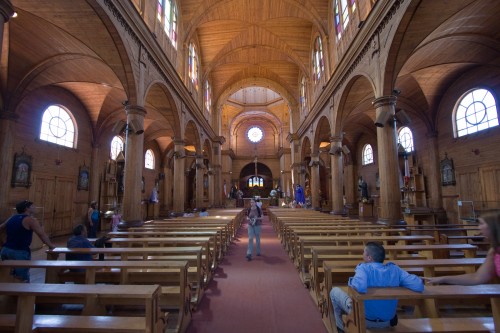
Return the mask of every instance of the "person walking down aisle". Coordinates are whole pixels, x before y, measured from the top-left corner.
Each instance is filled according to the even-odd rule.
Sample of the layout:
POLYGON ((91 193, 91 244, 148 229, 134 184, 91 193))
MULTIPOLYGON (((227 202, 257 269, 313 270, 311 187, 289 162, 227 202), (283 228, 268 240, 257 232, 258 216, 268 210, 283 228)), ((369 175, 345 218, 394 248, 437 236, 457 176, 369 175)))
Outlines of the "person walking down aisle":
POLYGON ((91 238, 97 238, 97 233, 99 226, 99 216, 100 214, 98 209, 97 208, 97 203, 96 201, 92 201, 88 210, 87 216, 87 220, 88 226, 87 225, 88 233, 88 237, 91 238))
POLYGON ((488 283, 496 277, 500 277, 500 211, 495 211, 497 212, 488 213, 478 218, 480 233, 490 241, 491 245, 484 263, 473 273, 466 274, 445 276, 424 278, 425 281, 430 284, 440 284, 471 285, 475 285, 488 283))
MULTIPOLYGON (((0 253, 1 260, 31 260, 31 252, 30 247, 32 240, 33 232, 35 232, 46 245, 51 249, 56 248, 40 225, 37 219, 32 216, 35 212, 35 208, 32 202, 25 200, 20 202, 16 206, 17 213, 0 225, 0 233, 6 228, 7 239, 0 253)), ((14 268, 11 274, 17 279, 27 283, 30 281, 29 268, 14 268)))
POLYGON ((253 252, 253 240, 255 237, 256 249, 256 255, 260 256, 261 252, 260 243, 260 239, 262 224, 262 212, 261 208, 256 205, 256 202, 253 198, 250 202, 251 207, 247 209, 248 231, 248 244, 247 253, 246 257, 247 261, 251 261, 253 252))
MULTIPOLYGON (((421 278, 405 271, 398 266, 392 263, 383 264, 385 257, 385 249, 381 244, 373 242, 368 242, 365 247, 363 255, 364 262, 357 265, 354 277, 349 278, 348 285, 361 293, 366 293, 368 287, 404 287, 417 292, 421 292, 425 289, 421 278)), ((386 328, 397 325, 397 300, 364 300, 366 325, 367 328, 386 328)), ((345 291, 338 287, 333 287, 330 293, 337 329, 339 333, 344 333, 344 327, 342 319, 342 314, 351 312, 352 308, 352 300, 345 291)))

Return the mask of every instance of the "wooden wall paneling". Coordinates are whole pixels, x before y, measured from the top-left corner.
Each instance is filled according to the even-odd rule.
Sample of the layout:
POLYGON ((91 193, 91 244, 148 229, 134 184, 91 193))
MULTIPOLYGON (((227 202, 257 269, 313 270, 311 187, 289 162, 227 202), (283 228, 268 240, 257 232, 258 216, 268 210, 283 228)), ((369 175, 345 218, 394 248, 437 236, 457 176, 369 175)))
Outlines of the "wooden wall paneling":
POLYGON ((496 209, 500 208, 500 195, 499 191, 500 185, 500 166, 496 165, 495 166, 485 167, 480 168, 479 171, 481 180, 483 197, 484 201, 481 205, 483 209, 496 209))

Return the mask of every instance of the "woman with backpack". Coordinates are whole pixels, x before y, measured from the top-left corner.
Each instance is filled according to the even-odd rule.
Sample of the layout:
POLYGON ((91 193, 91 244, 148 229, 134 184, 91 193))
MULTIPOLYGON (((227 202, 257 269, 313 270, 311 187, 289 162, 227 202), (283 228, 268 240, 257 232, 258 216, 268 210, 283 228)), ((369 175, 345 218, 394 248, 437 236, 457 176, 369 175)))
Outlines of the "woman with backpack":
POLYGON ((248 231, 248 245, 246 258, 248 262, 252 260, 253 246, 253 240, 255 237, 256 243, 256 255, 260 257, 260 238, 262 223, 262 211, 260 207, 256 205, 256 201, 252 198, 250 202, 251 207, 247 209, 248 231))
POLYGON ((89 208, 87 216, 88 232, 88 237, 91 238, 97 238, 97 232, 99 228, 99 211, 97 208, 97 203, 96 201, 92 201, 89 208))

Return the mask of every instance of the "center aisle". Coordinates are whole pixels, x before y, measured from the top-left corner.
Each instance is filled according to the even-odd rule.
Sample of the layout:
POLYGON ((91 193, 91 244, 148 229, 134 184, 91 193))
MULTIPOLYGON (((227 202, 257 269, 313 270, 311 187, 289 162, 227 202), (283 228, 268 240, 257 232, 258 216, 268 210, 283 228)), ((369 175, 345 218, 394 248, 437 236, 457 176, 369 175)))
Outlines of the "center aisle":
POLYGON ((262 255, 258 257, 254 255, 253 260, 249 262, 245 258, 248 241, 246 223, 239 231, 236 239, 216 271, 197 310, 193 315, 191 323, 186 333, 284 333, 322 333, 327 331, 322 321, 320 313, 308 291, 301 282, 298 272, 283 248, 275 232, 269 224, 268 216, 264 216, 261 238, 261 247, 262 255))

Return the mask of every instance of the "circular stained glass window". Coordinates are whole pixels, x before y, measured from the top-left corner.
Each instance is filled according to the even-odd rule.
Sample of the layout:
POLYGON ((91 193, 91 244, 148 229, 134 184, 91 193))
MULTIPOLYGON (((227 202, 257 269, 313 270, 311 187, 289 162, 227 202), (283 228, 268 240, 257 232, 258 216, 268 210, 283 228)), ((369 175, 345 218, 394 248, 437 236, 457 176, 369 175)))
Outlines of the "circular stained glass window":
POLYGON ((248 131, 247 135, 249 140, 254 143, 256 143, 262 140, 263 136, 263 131, 258 127, 251 127, 248 131))

